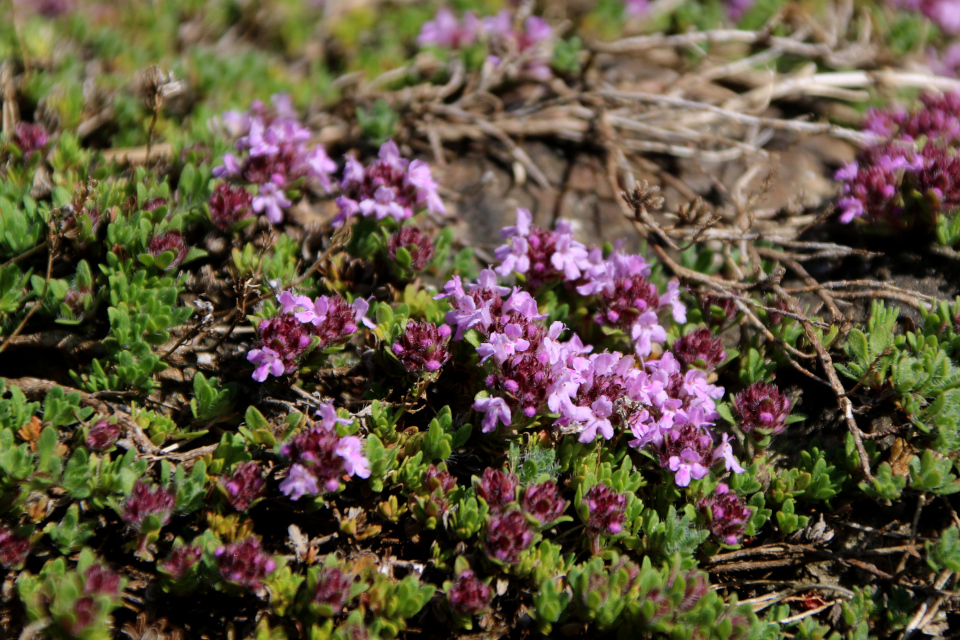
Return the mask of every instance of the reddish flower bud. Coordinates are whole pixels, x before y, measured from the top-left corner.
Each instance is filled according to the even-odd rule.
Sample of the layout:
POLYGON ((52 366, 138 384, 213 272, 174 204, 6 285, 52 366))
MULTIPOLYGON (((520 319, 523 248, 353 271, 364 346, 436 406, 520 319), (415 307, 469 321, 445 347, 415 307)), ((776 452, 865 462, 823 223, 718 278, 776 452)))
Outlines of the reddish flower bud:
POLYGON ((492 598, 492 590, 488 585, 478 579, 472 570, 466 568, 456 579, 447 593, 448 603, 453 611, 462 615, 471 615, 479 613, 488 608, 492 598))
POLYGON ((49 141, 49 137, 46 131, 41 125, 31 123, 21 122, 15 126, 12 140, 21 151, 24 156, 28 156, 34 152, 42 149, 49 141))
POLYGON ((740 426, 745 433, 750 433, 756 431, 762 435, 773 435, 782 432, 786 425, 786 420, 789 415, 792 402, 789 398, 782 394, 777 386, 760 381, 755 383, 734 397, 733 407, 740 419, 740 426))
POLYGON ((262 470, 254 461, 241 463, 230 477, 224 476, 220 480, 228 495, 226 500, 238 511, 246 511, 254 501, 261 497, 265 492, 265 482, 262 470))
POLYGON ((94 451, 105 451, 112 447, 121 434, 121 430, 117 424, 110 423, 108 420, 102 419, 93 424, 89 429, 85 443, 88 448, 94 451))
POLYGON ((447 470, 440 470, 434 465, 430 465, 425 474, 424 484, 427 490, 431 492, 440 489, 442 493, 446 494, 453 490, 457 484, 456 480, 447 470))
POLYGON ((31 547, 29 539, 20 537, 5 527, 0 527, 0 565, 7 569, 19 569, 23 565, 27 558, 31 547))
POLYGON ((262 580, 276 569, 276 562, 261 550, 260 543, 256 538, 249 537, 239 542, 217 549, 214 554, 220 568, 221 576, 227 581, 240 586, 252 589, 258 589, 262 584, 262 580))
POLYGON ((388 256, 396 262, 397 250, 404 247, 411 255, 411 263, 410 267, 413 271, 418 272, 426 268, 434 256, 435 249, 429 236, 417 227, 403 227, 389 237, 387 244, 388 256))
POLYGON ((202 555, 202 550, 200 546, 196 545, 183 545, 173 549, 170 558, 163 563, 163 568, 175 581, 183 578, 194 564, 199 561, 202 555))
POLYGON ((143 211, 151 212, 156 210, 162 206, 167 206, 168 202, 166 198, 158 196, 149 200, 145 203, 141 207, 143 211))
POLYGON ((171 251, 176 254, 173 261, 166 269, 174 269, 182 263, 187 254, 187 249, 182 235, 179 231, 171 230, 161 235, 155 236, 149 241, 147 249, 149 253, 155 257, 167 251, 171 251))
POLYGON ((584 497, 589 510, 589 518, 587 524, 588 531, 593 538, 603 534, 615 535, 621 533, 625 517, 626 495, 618 493, 604 484, 599 484, 592 487, 584 497))
POLYGON ((722 483, 717 486, 714 496, 699 501, 698 506, 705 514, 710 529, 713 534, 727 544, 737 544, 742 537, 751 516, 751 512, 741 497, 736 492, 731 492, 726 484, 722 483))
POLYGON ((701 300, 701 307, 705 321, 713 325, 722 325, 737 315, 737 311, 736 302, 731 298, 717 298, 713 296, 704 296, 701 300), (719 318, 713 315, 712 307, 716 307, 720 309, 721 313, 719 318))
POLYGON ((542 524, 547 524, 553 522, 562 516, 568 503, 559 496, 559 489, 556 483, 550 479, 542 483, 527 487, 524 492, 521 504, 524 511, 535 518, 542 524))
POLYGON ((492 468, 486 468, 480 482, 476 487, 477 495, 486 501, 491 511, 499 511, 516 497, 516 489, 519 483, 518 479, 512 474, 492 468))
MULTIPOLYGON (((284 367, 283 373, 290 374, 297 370, 297 361, 310 345, 311 340, 309 332, 310 327, 300 322, 292 314, 285 314, 261 321, 258 328, 259 342, 259 350, 264 351, 269 348, 271 354, 275 354, 284 367)), ((255 364, 260 361, 254 360, 255 364)))
POLYGON ((97 595, 101 594, 118 595, 120 586, 120 576, 108 568, 100 565, 93 565, 87 569, 85 576, 84 593, 87 595, 97 595))
POLYGON ((529 547, 533 540, 534 533, 529 524, 521 512, 515 510, 502 514, 494 515, 490 520, 486 533, 485 550, 488 556, 506 564, 515 564, 519 559, 520 553, 529 547))
POLYGON ((242 220, 256 216, 251 206, 252 197, 247 190, 239 186, 234 187, 226 183, 222 183, 215 188, 208 203, 211 221, 216 226, 223 231, 227 231, 235 224, 242 220))
POLYGON ((78 599, 74 604, 73 619, 64 621, 63 626, 66 631, 74 636, 78 635, 93 623, 95 617, 99 611, 99 607, 94 599, 89 596, 85 596, 78 599))
POLYGON ((331 606, 333 615, 339 614, 349 599, 349 592, 353 582, 352 577, 343 573, 339 568, 328 568, 324 567, 319 570, 313 601, 318 604, 323 604, 331 606))
POLYGON ((444 363, 449 360, 450 354, 447 348, 451 334, 450 326, 445 324, 438 328, 435 324, 428 322, 409 320, 406 325, 404 332, 392 347, 392 351, 409 372, 413 373, 432 372, 439 370, 444 363))
POLYGON ((153 487, 139 479, 134 486, 129 497, 124 501, 122 509, 122 517, 125 522, 139 532, 145 520, 150 515, 160 515, 160 527, 165 526, 169 522, 175 503, 175 495, 162 487, 158 486, 153 487))
POLYGON ((725 360, 726 354, 722 347, 721 341, 709 329, 701 328, 674 341, 673 351, 678 360, 688 366, 695 366, 699 361, 708 371, 725 360))

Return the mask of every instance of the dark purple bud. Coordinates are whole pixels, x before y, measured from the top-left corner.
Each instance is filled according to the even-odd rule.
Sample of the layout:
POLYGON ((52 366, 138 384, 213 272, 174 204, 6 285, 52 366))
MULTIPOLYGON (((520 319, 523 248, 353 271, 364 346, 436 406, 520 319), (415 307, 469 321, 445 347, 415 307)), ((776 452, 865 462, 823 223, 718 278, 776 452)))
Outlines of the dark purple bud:
POLYGON ((599 324, 620 328, 629 334, 633 325, 638 321, 640 315, 649 311, 657 312, 660 305, 660 294, 656 286, 644 276, 638 275, 633 277, 625 277, 615 278, 610 281, 610 286, 603 289, 599 292, 600 312, 594 319, 599 324))
POLYGON ((515 564, 519 559, 520 554, 529 547, 533 540, 534 533, 526 519, 520 511, 515 510, 506 513, 494 515, 490 520, 486 533, 485 550, 488 556, 506 564, 515 564))
POLYGON ((450 325, 443 324, 438 328, 435 324, 428 322, 409 320, 406 325, 404 332, 392 347, 393 353, 410 373, 436 372, 451 357, 447 348, 451 334, 450 325))
POLYGON ((587 524, 587 528, 590 535, 595 538, 601 535, 618 535, 622 530, 625 517, 626 495, 618 493, 604 484, 599 484, 592 487, 584 497, 589 510, 589 518, 587 524))
POLYGON ((112 447, 122 433, 119 426, 110 422, 106 419, 102 419, 93 424, 89 429, 85 443, 88 448, 94 451, 105 451, 112 447))
POLYGON ((187 254, 187 249, 182 234, 178 231, 172 230, 154 237, 149 241, 147 249, 149 253, 155 257, 165 252, 170 251, 174 253, 175 257, 173 261, 166 269, 174 269, 182 263, 187 254))
POLYGON ((712 296, 704 296, 701 300, 701 306, 705 321, 713 325, 723 325, 731 319, 736 316, 737 312, 736 302, 731 298, 719 298, 712 296), (711 307, 718 307, 721 311, 721 317, 714 316, 711 307))
POLYGON ((173 549, 170 558, 163 563, 163 568, 175 581, 185 577, 192 566, 198 562, 202 555, 202 550, 200 546, 196 545, 183 545, 173 549))
POLYGON ((49 142, 49 137, 46 131, 41 125, 23 122, 19 122, 15 127, 12 140, 22 152, 24 156, 28 156, 34 152, 42 149, 49 142))
POLYGON ((447 598, 452 611, 462 615, 471 615, 479 613, 488 608, 492 598, 492 590, 488 585, 478 579, 472 570, 466 568, 456 579, 447 593, 447 598))
POLYGON ((559 496, 559 489, 555 481, 549 480, 540 484, 527 487, 524 492, 521 504, 524 511, 535 518, 542 524, 552 523, 562 515, 568 503, 559 496))
POLYGON ((90 596, 103 594, 108 595, 119 595, 120 583, 120 576, 108 568, 98 565, 93 565, 87 569, 85 576, 84 594, 90 596))
POLYGON ((435 465, 430 465, 425 474, 424 484, 427 490, 431 492, 440 489, 443 494, 450 493, 457 485, 456 479, 447 471, 438 469, 435 465))
POLYGON ((7 569, 19 569, 23 565, 27 558, 31 547, 29 539, 20 537, 7 528, 0 526, 0 565, 7 569))
POLYGON ((155 515, 159 516, 161 528, 169 522, 175 503, 175 495, 161 486, 152 486, 138 479, 129 496, 122 505, 122 517, 125 522, 139 532, 147 516, 155 515))
POLYGON ((276 562, 261 550, 260 543, 256 538, 249 537, 239 542, 217 549, 214 554, 220 569, 222 578, 231 583, 251 589, 258 589, 262 584, 262 580, 276 569, 276 562))
POLYGON ((725 543, 730 545, 737 544, 742 537, 751 516, 751 512, 741 497, 734 492, 730 491, 726 484, 722 483, 717 486, 713 496, 699 501, 698 506, 707 518, 709 528, 714 535, 725 543))
POLYGON ((733 406, 740 420, 740 426, 745 433, 750 433, 756 431, 762 435, 771 435, 781 433, 784 429, 789 415, 792 402, 789 398, 782 394, 777 386, 760 381, 755 383, 734 397, 733 406))
POLYGON ((85 596, 80 598, 75 602, 73 612, 73 620, 68 619, 63 621, 63 628, 70 634, 74 636, 78 635, 93 623, 96 616, 99 611, 99 607, 93 597, 85 596))
POLYGON ((166 198, 158 196, 147 201, 142 207, 143 211, 151 212, 157 209, 162 206, 167 206, 168 203, 166 198))
POLYGON ((319 348, 325 348, 330 345, 343 341, 358 332, 357 319, 357 308, 338 295, 326 296, 327 305, 325 318, 317 324, 315 320, 314 333, 320 337, 320 343, 319 348))
POLYGON ((721 341, 709 329, 701 328, 674 341, 673 351, 678 360, 688 366, 701 366, 709 370, 725 360, 726 354, 722 347, 721 341))
POLYGON ((227 493, 227 500, 236 511, 246 511, 254 501, 263 496, 265 492, 265 482, 262 470, 255 462, 250 461, 240 464, 231 477, 223 476, 220 481, 227 493))
POLYGON ((512 474, 492 468, 486 468, 482 478, 476 488, 477 495, 484 499, 492 512, 499 511, 510 502, 516 500, 516 490, 519 484, 518 479, 512 474))
POLYGON ((311 340, 309 332, 310 325, 305 325, 299 321, 291 314, 285 314, 261 321, 258 328, 259 341, 258 345, 259 349, 269 348, 278 355, 284 366, 284 373, 289 374, 297 370, 297 361, 310 345, 311 340))
POLYGON ((336 615, 340 613, 347 602, 353 581, 352 577, 343 573, 339 568, 324 568, 320 569, 317 580, 313 601, 318 604, 329 605, 332 609, 332 614, 336 615))
POLYGON ((252 197, 248 191, 242 187, 235 187, 226 183, 222 183, 215 188, 208 204, 212 223, 223 231, 227 231, 235 224, 242 220, 256 216, 251 207, 252 197))
POLYGON ((709 584, 705 574, 697 571, 689 571, 684 575, 685 583, 685 588, 683 597, 677 607, 678 612, 685 612, 690 610, 695 606, 697 602, 707 594, 709 590, 709 584))
POLYGON ((402 228, 389 237, 387 245, 388 254, 391 259, 395 261, 398 248, 405 248, 411 256, 411 269, 416 272, 424 270, 433 258, 435 251, 434 247, 429 236, 416 226, 402 228))

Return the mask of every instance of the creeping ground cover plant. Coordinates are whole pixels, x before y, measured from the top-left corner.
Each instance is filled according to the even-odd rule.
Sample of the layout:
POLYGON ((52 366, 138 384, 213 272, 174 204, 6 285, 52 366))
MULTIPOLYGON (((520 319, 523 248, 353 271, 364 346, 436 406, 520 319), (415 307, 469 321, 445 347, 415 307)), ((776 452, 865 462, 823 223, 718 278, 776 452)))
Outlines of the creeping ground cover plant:
POLYGON ((177 0, 161 3, 14 0, 0 35, 0 639, 249 638, 260 640, 619 638, 747 640, 947 637, 958 626, 957 585, 960 575, 960 300, 956 264, 960 242, 960 106, 951 1, 874 3, 794 0, 343 2, 177 0))

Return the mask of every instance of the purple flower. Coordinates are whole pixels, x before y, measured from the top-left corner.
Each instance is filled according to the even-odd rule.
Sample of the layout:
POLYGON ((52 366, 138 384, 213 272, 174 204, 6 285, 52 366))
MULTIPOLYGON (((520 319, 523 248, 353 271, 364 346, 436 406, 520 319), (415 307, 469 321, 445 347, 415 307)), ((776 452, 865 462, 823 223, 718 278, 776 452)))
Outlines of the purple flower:
POLYGON ((0 565, 9 570, 15 570, 20 568, 25 562, 29 554, 31 547, 30 540, 26 538, 22 538, 6 527, 0 526, 0 565))
POLYGON ((400 229, 389 237, 387 244, 387 251, 391 260, 396 261, 399 248, 406 249, 411 258, 410 268, 415 272, 423 271, 434 257, 435 249, 428 235, 419 228, 411 225, 400 229))
POLYGON ((515 510, 492 516, 487 527, 484 548, 488 556, 505 564, 516 564, 519 560, 519 555, 533 543, 534 533, 529 524, 520 511, 515 510))
POLYGON ((938 54, 936 50, 931 47, 928 51, 929 67, 938 75, 957 78, 960 74, 960 42, 954 42, 938 54))
POLYGON ((208 203, 211 221, 215 226, 223 231, 227 231, 235 224, 254 215, 251 205, 252 197, 244 187, 233 187, 226 183, 221 183, 215 189, 208 203))
POLYGON ((368 217, 372 216, 379 220, 389 216, 401 222, 411 217, 416 211, 427 209, 435 213, 444 213, 445 209, 439 197, 437 184, 433 181, 428 165, 420 161, 411 162, 401 157, 396 144, 390 141, 381 146, 379 160, 366 168, 353 158, 348 158, 340 186, 344 194, 336 199, 340 212, 333 222, 339 226, 349 217, 358 214, 368 217))
POLYGON ((687 366, 701 366, 709 370, 715 367, 726 359, 726 354, 723 349, 721 341, 709 329, 701 328, 674 341, 673 351, 678 360, 687 366))
POLYGON ((458 575, 447 593, 447 599, 452 611, 462 615, 474 615, 486 610, 489 606, 493 596, 491 588, 486 584, 478 579, 472 570, 467 569, 458 575))
POLYGON ((671 430, 664 436, 660 454, 661 466, 670 470, 675 474, 675 481, 678 486, 688 486, 692 480, 702 479, 708 472, 714 461, 714 452, 713 439, 702 427, 698 427, 692 424, 687 424, 680 428, 671 430))
POLYGON ((549 231, 531 226, 532 216, 527 209, 517 209, 517 225, 503 228, 500 235, 509 242, 495 249, 495 254, 501 265, 495 270, 499 275, 506 276, 513 272, 525 274, 530 288, 536 288, 545 283, 558 280, 567 281, 575 281, 581 277, 581 273, 589 267, 588 254, 585 246, 573 239, 571 225, 565 221, 558 222, 556 231, 549 231))
POLYGON ((369 478, 370 474, 369 462, 362 452, 363 443, 357 436, 345 436, 340 441, 336 449, 336 454, 342 458, 345 472, 349 475, 361 478, 369 478))
POLYGON ((322 427, 308 430, 297 435, 281 448, 281 452, 293 462, 287 477, 280 486, 281 491, 295 501, 304 495, 315 495, 320 492, 320 487, 329 492, 336 491, 341 477, 345 474, 366 479, 370 475, 369 462, 362 453, 362 441, 356 436, 339 437, 333 429, 328 427, 326 419, 322 427))
POLYGON ((448 7, 441 7, 437 12, 433 20, 424 24, 418 37, 417 42, 420 47, 435 46, 442 48, 455 50, 473 44, 476 40, 480 30, 480 22, 472 12, 466 11, 461 22, 448 7))
POLYGON ((730 18, 734 21, 739 21, 754 4, 756 0, 726 0, 727 12, 730 18))
POLYGON ((757 432, 762 436, 778 434, 784 430, 789 415, 792 402, 789 398, 782 394, 777 386, 760 381, 755 383, 734 397, 733 407, 739 419, 741 428, 745 433, 757 432))
POLYGON ((391 348, 397 358, 410 373, 436 372, 449 360, 450 354, 447 347, 451 336, 451 328, 447 325, 438 326, 429 322, 409 320, 404 328, 404 332, 391 348))
POLYGON ((251 589, 258 589, 262 584, 263 579, 276 569, 276 562, 268 555, 262 552, 259 540, 251 536, 241 541, 217 549, 214 554, 224 580, 239 586, 251 589))
POLYGON ((511 410, 507 404, 502 398, 496 397, 483 397, 475 399, 472 409, 485 413, 482 423, 482 432, 487 433, 496 432, 499 422, 505 426, 509 426, 512 422, 511 410))
POLYGON ((262 470, 255 462, 250 461, 240 464, 231 476, 222 476, 220 482, 226 491, 228 501, 232 507, 238 511, 247 511, 253 503, 265 494, 266 485, 262 470))
POLYGON ((83 591, 85 595, 119 595, 121 579, 119 575, 107 567, 102 565, 92 565, 86 571, 83 591))
POLYGON ((159 517, 159 527, 165 526, 170 520, 176 499, 174 494, 163 487, 159 486, 152 486, 139 479, 135 484, 130 494, 122 504, 121 518, 129 525, 140 532, 145 520, 150 516, 154 515, 159 517))
POLYGON ((622 531, 625 518, 626 495, 618 493, 603 483, 592 486, 583 498, 589 510, 589 517, 587 523, 587 529, 590 536, 595 539, 602 535, 617 535, 622 531))
POLYGON ((182 263, 187 254, 187 248, 182 235, 179 231, 172 230, 163 234, 155 236, 150 240, 147 246, 148 253, 155 257, 161 254, 169 251, 175 254, 174 259, 167 268, 167 270, 174 269, 182 263))
POLYGON ((633 16, 642 16, 646 14, 649 8, 649 0, 624 0, 624 2, 627 13, 633 16))
POLYGON ((285 370, 284 362, 278 353, 272 349, 265 347, 261 349, 254 349, 249 352, 247 356, 248 361, 257 365, 252 376, 255 381, 260 382, 264 382, 269 374, 278 377, 284 374, 285 370))
POLYGON ((543 525, 552 523, 562 516, 568 503, 560 497, 558 485, 552 480, 548 480, 542 483, 525 488, 521 502, 524 512, 538 520, 543 525))
POLYGON ((320 493, 317 477, 312 472, 302 465, 298 464, 293 464, 290 469, 286 478, 280 485, 281 492, 292 500, 297 501, 304 495, 316 495, 320 493))
POLYGON ((101 419, 94 423, 89 429, 85 443, 88 448, 94 451, 106 451, 115 443, 121 434, 119 426, 105 419, 101 419))
POLYGON ((726 484, 722 483, 717 486, 713 496, 699 501, 698 506, 706 517, 711 533, 725 543, 731 545, 737 544, 742 537, 752 513, 741 497, 730 491, 726 484))
POLYGON ((283 211, 293 203, 286 197, 276 182, 269 182, 260 185, 258 195, 252 198, 252 206, 253 210, 259 213, 265 213, 268 221, 274 224, 279 224, 283 219, 283 211))
POLYGON ((499 512, 508 504, 516 499, 516 492, 519 482, 516 476, 507 472, 492 468, 486 468, 479 482, 475 484, 476 494, 485 501, 492 512, 499 512))
POLYGON ((173 549, 170 557, 162 565, 163 570, 170 575, 173 580, 179 580, 186 576, 191 568, 199 561, 202 555, 202 548, 198 545, 181 545, 173 549))
POLYGON ((15 127, 11 140, 20 150, 24 156, 28 156, 36 151, 40 151, 49 143, 49 137, 46 131, 41 125, 23 122, 19 122, 15 127))
POLYGON ((250 203, 254 211, 265 213, 269 221, 275 224, 283 220, 284 210, 292 205, 285 192, 294 188, 301 188, 304 181, 310 186, 318 186, 329 192, 331 187, 331 175, 336 169, 336 164, 329 159, 322 145, 307 146, 311 132, 300 124, 289 97, 277 94, 273 99, 273 108, 269 109, 256 100, 248 113, 226 112, 221 120, 232 135, 238 136, 235 146, 238 154, 229 153, 222 158, 223 164, 214 168, 212 175, 258 186, 258 193, 250 203))
POLYGON ((335 432, 338 424, 348 425, 353 422, 351 419, 339 417, 334 406, 330 403, 324 403, 319 406, 316 415, 321 418, 321 424, 322 428, 328 431, 335 432))
POLYGON ((313 603, 329 606, 332 615, 338 615, 343 609, 349 598, 350 589, 353 583, 353 577, 344 573, 337 567, 321 567, 319 571, 313 597, 313 603))

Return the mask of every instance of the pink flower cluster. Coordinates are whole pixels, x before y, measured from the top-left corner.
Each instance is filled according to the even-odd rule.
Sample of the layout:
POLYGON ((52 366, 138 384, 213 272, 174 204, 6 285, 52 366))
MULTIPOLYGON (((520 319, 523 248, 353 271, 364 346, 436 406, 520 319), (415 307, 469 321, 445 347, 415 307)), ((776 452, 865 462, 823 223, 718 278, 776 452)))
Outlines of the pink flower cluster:
POLYGON ((730 490, 727 484, 720 483, 717 487, 713 496, 701 500, 698 505, 705 515, 711 532, 725 543, 730 545, 737 544, 742 537, 752 513, 740 496, 730 490))
POLYGON ((336 165, 327 155, 322 144, 308 145, 311 135, 310 131, 301 124, 288 96, 276 95, 272 97, 273 108, 267 108, 261 101, 255 101, 248 112, 226 112, 222 119, 229 131, 238 138, 235 144, 238 155, 228 153, 222 157, 223 164, 213 169, 213 176, 256 186, 258 191, 251 204, 254 211, 265 214, 270 223, 278 224, 283 220, 284 212, 292 203, 287 196, 287 191, 299 187, 305 182, 319 186, 329 192, 331 188, 331 174, 336 171, 336 165))
POLYGON ((351 304, 339 296, 321 296, 315 299, 285 291, 276 296, 283 312, 278 316, 261 321, 258 330, 258 346, 247 354, 247 360, 256 365, 252 378, 261 383, 270 375, 277 377, 295 372, 300 358, 313 343, 316 348, 322 349, 347 339, 358 331, 361 324, 369 328, 375 328, 375 324, 366 317, 370 305, 365 299, 357 299, 351 304))
POLYGON ((424 24, 418 37, 418 45, 422 47, 432 46, 455 50, 483 41, 488 45, 489 61, 495 65, 507 56, 520 56, 525 60, 524 71, 533 78, 541 81, 550 79, 550 61, 552 56, 554 35, 552 27, 541 17, 531 15, 519 26, 514 13, 506 8, 493 16, 479 19, 471 12, 465 12, 461 20, 447 7, 439 9, 434 19, 424 24))
POLYGON ((241 541, 217 549, 214 554, 224 580, 233 584, 250 589, 258 589, 262 584, 263 579, 276 569, 276 563, 271 556, 263 552, 259 540, 253 537, 248 537, 241 541))
POLYGON ((232 507, 238 511, 246 511, 257 500, 265 494, 266 484, 262 471, 256 462, 249 461, 240 464, 231 476, 222 476, 220 482, 227 494, 227 500, 232 507))
POLYGON ((565 279, 583 296, 595 296, 602 310, 596 321, 622 327, 633 340, 637 356, 613 352, 595 353, 574 334, 566 341, 559 340, 566 327, 558 321, 546 328, 534 298, 521 288, 499 286, 495 270, 483 270, 476 283, 465 285, 457 275, 445 284, 445 292, 436 297, 447 299, 452 307, 445 320, 455 328, 454 339, 461 340, 469 330, 479 335, 478 353, 490 371, 485 381, 488 391, 478 395, 472 408, 483 413, 482 430, 486 434, 513 423, 518 412, 528 419, 547 411, 556 417, 553 425, 563 433, 577 434, 581 442, 613 438, 617 429, 632 431, 634 447, 651 446, 680 487, 705 476, 711 467, 722 463, 728 471, 742 472, 727 436, 718 440, 709 428, 718 416, 714 401, 723 396, 723 388, 707 383, 707 373, 726 358, 719 341, 708 329, 700 329, 674 342, 680 361, 668 350, 657 359, 649 359, 653 344, 666 341, 666 331, 659 323, 659 311, 672 307, 674 321, 683 322, 687 314, 675 282, 661 295, 647 277, 651 270, 642 257, 616 252, 604 260, 598 249, 588 252, 571 239, 568 230, 541 233, 531 227, 529 214, 521 210, 516 227, 506 228, 503 233, 511 242, 500 249, 502 273, 530 271, 532 265, 551 265, 538 271, 547 278, 565 279), (554 261, 553 257, 562 251, 568 253, 554 261), (535 247, 528 239, 538 239, 535 247))
POLYGON ((936 24, 943 31, 950 35, 960 33, 960 0, 889 0, 890 4, 897 8, 912 11, 918 11, 936 24))
POLYGON ((287 477, 280 485, 280 491, 293 500, 297 500, 304 495, 318 495, 321 491, 332 492, 338 489, 341 476, 346 475, 367 479, 370 475, 369 462, 362 452, 363 444, 360 438, 355 436, 339 436, 336 432, 336 424, 349 424, 350 420, 338 417, 332 405, 326 404, 319 407, 320 425, 295 436, 281 448, 281 453, 293 462, 287 477))
POLYGON ((439 327, 431 322, 409 320, 405 327, 404 332, 391 348, 394 354, 410 373, 430 373, 438 371, 446 361, 451 357, 447 347, 451 336, 451 328, 446 324, 439 327))
POLYGON ((335 225, 342 224, 355 214, 380 220, 389 217, 401 222, 413 216, 415 212, 426 209, 436 213, 445 213, 445 208, 439 196, 437 183, 433 180, 429 165, 421 160, 410 161, 402 157, 396 144, 390 140, 380 147, 379 160, 366 167, 351 156, 347 156, 340 188, 343 194, 336 199, 340 211, 334 220, 335 225))
POLYGON ((532 226, 532 216, 528 210, 520 208, 517 212, 517 225, 503 228, 500 235, 508 242, 495 250, 495 255, 500 264, 495 271, 504 278, 514 272, 525 275, 528 286, 535 289, 543 284, 558 281, 570 282, 579 280, 584 272, 591 266, 586 247, 574 239, 572 225, 564 220, 558 221, 555 232, 532 226))
POLYGON ((126 523, 140 532, 147 516, 155 515, 159 517, 160 525, 164 526, 169 522, 176 500, 174 494, 161 486, 152 486, 138 479, 131 492, 123 504, 121 516, 126 523))
POLYGON ((888 222, 896 227, 906 228, 914 225, 918 208, 930 206, 934 213, 960 208, 960 163, 954 147, 960 140, 960 92, 943 95, 926 95, 921 98, 922 108, 910 113, 899 110, 872 110, 864 121, 864 130, 889 138, 886 142, 864 149, 855 161, 841 168, 835 175, 835 179, 841 182, 840 221, 846 224, 857 218, 888 222), (925 204, 917 204, 922 199, 925 204))
POLYGON ((31 547, 30 540, 19 536, 11 530, 5 527, 0 526, 0 565, 6 569, 17 569, 21 567, 27 559, 31 547))

